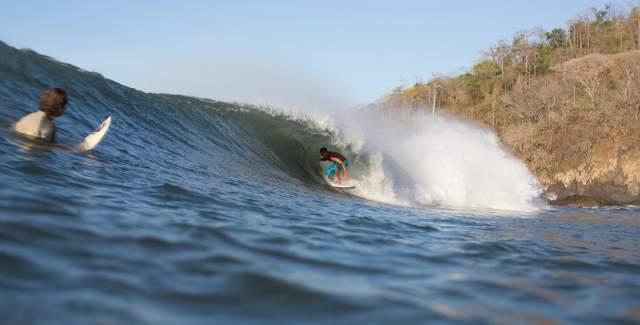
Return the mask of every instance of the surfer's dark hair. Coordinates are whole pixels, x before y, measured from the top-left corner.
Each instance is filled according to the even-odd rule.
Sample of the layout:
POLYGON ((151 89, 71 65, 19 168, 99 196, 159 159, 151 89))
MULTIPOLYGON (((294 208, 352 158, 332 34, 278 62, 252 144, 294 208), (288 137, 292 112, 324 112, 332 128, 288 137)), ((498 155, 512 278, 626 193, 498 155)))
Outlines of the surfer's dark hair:
POLYGON ((39 110, 44 112, 49 116, 56 117, 60 116, 64 111, 65 106, 68 100, 68 97, 65 91, 59 88, 50 88, 45 91, 42 95, 39 107, 39 110))
POLYGON ((320 149, 320 153, 326 152, 329 150, 325 147, 323 147, 320 149))

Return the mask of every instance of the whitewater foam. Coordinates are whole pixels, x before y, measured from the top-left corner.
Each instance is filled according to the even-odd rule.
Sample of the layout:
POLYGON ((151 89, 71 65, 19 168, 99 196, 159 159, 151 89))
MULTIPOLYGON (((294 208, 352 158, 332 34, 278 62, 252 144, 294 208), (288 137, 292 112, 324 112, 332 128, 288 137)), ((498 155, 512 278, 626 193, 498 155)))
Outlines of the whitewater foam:
MULTIPOLYGON (((400 204, 435 205, 468 208, 483 208, 524 211, 536 210, 539 205, 537 201, 541 191, 536 179, 528 170, 523 163, 505 151, 495 134, 480 126, 442 115, 435 119, 430 116, 414 113, 409 120, 399 121, 378 118, 374 120, 368 119, 361 119, 367 137, 365 149, 377 154, 382 154, 383 160, 381 164, 372 164, 370 172, 362 178, 378 177, 380 165, 387 169, 385 173, 388 183, 380 187, 378 194, 388 193, 388 185, 392 186, 394 199, 400 204)), ((368 199, 371 195, 371 189, 360 193, 368 199)))

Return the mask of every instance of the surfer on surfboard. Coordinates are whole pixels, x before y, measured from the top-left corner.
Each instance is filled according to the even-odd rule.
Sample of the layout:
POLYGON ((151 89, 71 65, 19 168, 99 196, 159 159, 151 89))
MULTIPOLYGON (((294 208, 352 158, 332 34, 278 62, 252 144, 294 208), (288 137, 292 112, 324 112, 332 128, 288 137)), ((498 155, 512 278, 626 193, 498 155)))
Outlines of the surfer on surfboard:
MULTIPOLYGON (((51 88, 44 91, 41 97, 38 111, 25 116, 12 126, 13 130, 28 137, 53 142, 55 135, 55 130, 54 119, 61 116, 65 112, 65 107, 68 101, 68 97, 65 91, 59 88, 51 88)), ((96 130, 85 137, 84 141, 75 146, 74 150, 82 152, 93 149, 102 139, 106 134, 111 123, 110 115, 96 130)))
POLYGON ((327 161, 331 162, 330 166, 324 170, 324 173, 333 179, 337 179, 337 183, 340 184, 343 179, 349 178, 347 168, 349 167, 349 163, 347 159, 342 155, 340 153, 328 151, 327 148, 324 147, 320 149, 320 153, 322 157, 319 161, 327 161))

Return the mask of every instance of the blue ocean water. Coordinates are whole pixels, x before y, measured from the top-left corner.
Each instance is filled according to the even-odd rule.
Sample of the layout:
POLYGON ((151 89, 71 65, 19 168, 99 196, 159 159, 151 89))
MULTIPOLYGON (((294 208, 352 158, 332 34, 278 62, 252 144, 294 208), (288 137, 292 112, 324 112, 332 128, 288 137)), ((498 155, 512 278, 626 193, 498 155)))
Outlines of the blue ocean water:
POLYGON ((339 143, 334 130, 319 127, 317 123, 250 106, 172 95, 143 93, 27 50, 17 50, 0 42, 0 317, 0 323, 159 324, 194 323, 469 323, 640 323, 640 207, 619 207, 588 209, 540 206, 539 210, 513 211, 450 205, 402 204, 330 189, 321 181, 317 149, 326 145, 343 150, 354 163, 354 170, 368 168, 375 159, 354 147, 339 143), (71 99, 64 116, 58 120, 56 146, 29 140, 9 131, 10 124, 35 109, 42 90, 54 86, 65 88, 71 99), (111 114, 114 122, 108 135, 95 151, 85 154, 66 150, 111 114))

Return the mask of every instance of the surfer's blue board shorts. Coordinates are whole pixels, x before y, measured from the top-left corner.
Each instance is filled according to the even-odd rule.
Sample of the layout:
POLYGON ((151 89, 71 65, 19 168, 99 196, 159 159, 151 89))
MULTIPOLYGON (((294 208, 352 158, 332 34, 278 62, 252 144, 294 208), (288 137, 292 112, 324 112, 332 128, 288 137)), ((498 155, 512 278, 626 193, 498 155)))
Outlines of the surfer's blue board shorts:
MULTIPOLYGON (((332 177, 336 177, 335 173, 337 168, 340 170, 342 170, 342 165, 336 162, 331 161, 333 162, 331 164, 324 172, 332 177)), ((348 160, 343 160, 345 167, 349 168, 349 164, 348 160)))

